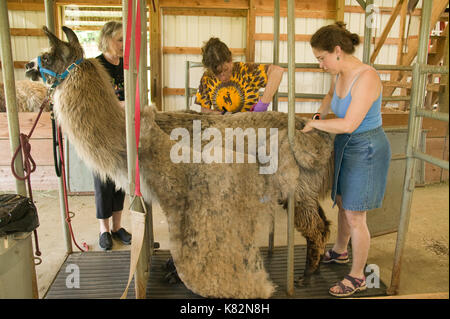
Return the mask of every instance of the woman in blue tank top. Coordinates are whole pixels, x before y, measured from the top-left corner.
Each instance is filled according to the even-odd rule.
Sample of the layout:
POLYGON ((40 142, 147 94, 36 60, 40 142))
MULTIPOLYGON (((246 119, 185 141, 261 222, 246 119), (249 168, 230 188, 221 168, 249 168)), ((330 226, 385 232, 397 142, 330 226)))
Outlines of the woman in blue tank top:
POLYGON ((346 30, 344 23, 339 22, 320 28, 312 37, 310 42, 314 55, 318 59, 321 68, 332 74, 332 84, 315 117, 322 120, 312 120, 307 123, 302 131, 306 133, 314 129, 336 134, 334 149, 335 172, 331 199, 339 206, 337 238, 333 248, 324 253, 323 263, 345 263, 349 261, 347 249, 350 238, 352 238, 352 267, 350 273, 329 289, 329 293, 338 297, 345 297, 366 289, 364 270, 370 245, 370 235, 366 222, 366 211, 382 206, 391 154, 390 146, 382 127, 381 107, 382 91, 382 83, 375 69, 363 63, 353 55, 355 48, 360 42, 359 36, 346 30), (336 115, 336 119, 324 119, 331 109, 336 115))

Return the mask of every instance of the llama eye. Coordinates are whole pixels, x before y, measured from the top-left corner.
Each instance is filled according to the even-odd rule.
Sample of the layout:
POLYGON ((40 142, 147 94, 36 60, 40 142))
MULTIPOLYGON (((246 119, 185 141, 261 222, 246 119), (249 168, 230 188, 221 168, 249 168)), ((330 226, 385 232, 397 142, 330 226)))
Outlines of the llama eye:
POLYGON ((48 55, 44 55, 42 58, 43 63, 48 64, 52 63, 51 62, 51 57, 48 55))

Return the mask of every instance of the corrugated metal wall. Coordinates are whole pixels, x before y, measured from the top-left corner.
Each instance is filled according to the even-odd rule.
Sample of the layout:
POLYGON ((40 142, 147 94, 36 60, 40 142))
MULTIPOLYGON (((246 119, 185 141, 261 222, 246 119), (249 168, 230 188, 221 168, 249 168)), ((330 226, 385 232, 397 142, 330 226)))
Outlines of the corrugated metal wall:
MULTIPOLYGON (((246 44, 246 18, 240 17, 196 16, 168 15, 164 15, 162 21, 162 47, 202 47, 204 43, 211 37, 218 37, 223 41, 231 48, 245 48, 246 44)), ((201 55, 171 54, 164 54, 163 59, 163 87, 172 88, 185 88, 185 61, 190 61, 201 62, 201 55)), ((184 96, 176 95, 164 96, 163 107, 164 110, 177 110, 185 108, 185 100, 184 96)), ((190 75, 190 87, 194 88, 198 87, 203 72, 203 68, 192 68, 190 75)), ((243 61, 245 56, 235 56, 234 61, 243 61)), ((193 104, 193 109, 200 110, 198 105, 193 104)))
MULTIPOLYGON (((199 47, 213 35, 218 37, 231 48, 246 48, 246 18, 177 16, 163 16, 163 46, 190 46, 199 47)), ((201 62, 201 55, 187 55, 165 54, 163 63, 164 77, 164 87, 171 88, 184 88, 185 60, 201 62)), ((296 72, 296 93, 327 93, 330 85, 330 75, 319 72, 296 72)), ((319 27, 335 22, 331 19, 311 18, 296 18, 296 34, 312 35, 319 27)), ((255 44, 255 62, 264 63, 271 63, 273 55, 273 42, 257 40, 255 44)), ((364 36, 365 13, 346 12, 343 16, 349 30, 364 36)), ((375 62, 377 64, 396 64, 398 44, 384 44, 375 62)), ((308 42, 296 42, 296 63, 317 63, 308 42)), ((256 16, 255 33, 273 33, 273 18, 269 16, 256 16)), ((169 95, 164 98, 164 110, 185 109, 185 101, 183 96, 169 95)), ((296 112, 314 112, 318 109, 320 102, 307 101, 309 102, 296 102, 296 112)), ((371 33, 379 37, 391 14, 380 11, 377 27, 371 33)), ((203 71, 202 68, 192 68, 190 75, 190 88, 197 88, 203 71)), ((374 5, 379 8, 392 8, 396 6, 397 0, 375 0, 374 5)), ((413 16, 409 35, 418 35, 420 16, 413 16)), ((388 37, 393 38, 400 38, 400 17, 398 17, 388 37)), ((280 41, 280 62, 287 62, 287 41, 280 41)), ((280 17, 280 34, 286 34, 287 24, 287 17, 280 17)), ((279 89, 280 92, 287 92, 287 73, 285 73, 279 89)), ((359 7, 357 0, 346 0, 345 5, 359 7)), ((355 54, 362 60, 363 47, 362 42, 355 54)), ((279 102, 279 111, 287 111, 287 102, 279 102)), ((389 75, 381 74, 382 80, 389 80, 389 75)), ((233 58, 237 61, 245 60, 244 56, 233 58)), ((192 108, 198 110, 199 106, 192 104, 192 108)), ((371 49, 373 52, 374 44, 371 49)))

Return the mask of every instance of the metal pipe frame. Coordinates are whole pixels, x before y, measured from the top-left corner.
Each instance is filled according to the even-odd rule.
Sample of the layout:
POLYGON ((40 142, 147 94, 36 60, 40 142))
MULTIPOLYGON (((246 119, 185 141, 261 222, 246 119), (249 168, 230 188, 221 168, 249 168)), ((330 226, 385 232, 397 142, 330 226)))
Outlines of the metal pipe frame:
POLYGON ((421 73, 442 74, 448 74, 449 72, 449 67, 447 66, 438 66, 425 64, 421 64, 420 67, 420 73, 423 74, 421 73))
POLYGON ((197 89, 191 88, 190 87, 190 68, 203 67, 203 64, 200 62, 186 61, 185 68, 185 98, 186 110, 190 110, 190 105, 189 101, 191 96, 196 93, 197 89))
POLYGON ((440 167, 444 169, 449 170, 449 162, 435 157, 419 151, 415 150, 413 150, 413 156, 416 158, 427 162, 440 167))
MULTIPOLYGON (((136 154, 135 117, 135 103, 136 81, 139 81, 141 109, 148 105, 147 84, 147 73, 148 69, 146 64, 147 58, 146 54, 147 46, 147 28, 146 11, 147 5, 145 0, 140 0, 141 12, 141 29, 140 60, 136 62, 135 37, 134 38, 136 20, 128 22, 128 5, 130 0, 123 0, 122 7, 123 16, 122 20, 123 26, 123 36, 126 40, 127 23, 131 23, 132 28, 131 33, 131 39, 129 55, 129 70, 124 70, 125 90, 126 131, 128 171, 129 189, 131 210, 138 212, 144 213, 144 208, 139 200, 132 200, 135 192, 135 172, 136 154), (139 63, 139 72, 137 72, 137 63, 139 63)), ((146 285, 150 270, 150 257, 153 251, 153 229, 151 209, 151 205, 147 209, 144 238, 135 273, 135 291, 137 299, 142 299, 146 297, 146 285)), ((132 17, 135 17, 137 6, 137 1, 132 1, 132 17)))
POLYGON ((442 121, 449 122, 449 115, 448 113, 429 111, 430 110, 419 109, 421 110, 417 110, 416 115, 417 116, 425 117, 434 119, 442 121))
MULTIPOLYGON (((135 292, 136 298, 146 299, 146 289, 151 267, 150 261, 153 254, 154 240, 153 226, 152 209, 152 203, 149 203, 144 210, 141 202, 139 210, 133 209, 133 211, 139 211, 142 213, 146 212, 145 219, 145 227, 144 238, 141 251, 138 262, 135 275, 135 292)), ((139 0, 141 9, 141 33, 140 54, 138 78, 140 91, 140 100, 141 110, 147 106, 149 101, 148 96, 148 83, 147 50, 147 0, 139 0)))
POLYGON ((185 64, 185 98, 186 110, 189 110, 190 105, 189 101, 191 94, 190 94, 191 92, 189 87, 190 85, 190 61, 186 61, 185 64))
MULTIPOLYGON (((58 189, 59 195, 60 213, 62 224, 62 230, 66 247, 66 254, 68 255, 73 252, 72 240, 68 224, 66 220, 66 217, 68 213, 67 209, 65 205, 64 192, 64 181, 61 175, 58 179, 58 189)), ((56 34, 55 24, 54 19, 55 16, 54 11, 54 0, 45 0, 45 11, 46 23, 47 27, 52 33, 56 34)), ((64 155, 67 159, 66 152, 67 154, 67 137, 65 137, 66 144, 65 145, 64 155)), ((68 174, 68 164, 66 160, 65 166, 66 174, 68 174)))
MULTIPOLYGON (((189 87, 190 76, 189 73, 190 68, 199 67, 203 67, 202 63, 190 61, 186 61, 185 88, 186 109, 189 110, 189 99, 194 93, 195 95, 197 89, 189 87)), ((412 66, 387 65, 383 64, 373 64, 372 66, 377 70, 387 70, 408 71, 412 71, 412 66)), ((319 63, 295 63, 295 69, 320 69, 319 63)), ((277 63, 278 57, 276 60, 275 56, 279 54, 275 52, 279 51, 279 47, 275 50, 276 44, 280 42, 275 40, 275 39, 279 38, 279 30, 278 33, 278 37, 274 32, 274 60, 273 64, 284 68, 288 68, 288 63, 277 63)), ((326 94, 298 93, 294 96, 297 98, 303 98, 322 99, 326 94)), ((272 110, 274 111, 278 111, 278 97, 288 97, 288 92, 277 92, 274 96, 272 110)), ((411 96, 387 96, 382 98, 385 101, 409 101, 411 96)), ((432 68, 432 70, 437 72, 441 67, 436 68, 432 68)), ((280 1, 279 0, 275 0, 275 4, 280 1)), ((274 27, 275 29, 275 22, 274 27)))
MULTIPOLYGON (((10 146, 11 157, 20 145, 20 130, 17 105, 16 94, 14 70, 11 43, 11 39, 7 5, 6 1, 2 1, 0 5, 0 50, 2 65, 2 72, 5 94, 10 146)), ((24 177, 23 159, 20 151, 14 162, 14 168, 18 175, 24 177)), ((15 179, 15 185, 17 194, 24 196, 27 196, 25 181, 17 179, 15 179)))
POLYGON ((388 294, 393 295, 398 293, 400 281, 400 273, 402 260, 410 218, 412 198, 415 186, 415 173, 417 150, 419 145, 422 123, 422 117, 417 116, 417 110, 419 106, 423 104, 425 95, 426 75, 420 72, 420 64, 426 64, 427 58, 427 52, 429 37, 432 6, 432 1, 423 1, 421 21, 419 36, 419 43, 417 61, 413 67, 413 80, 411 92, 411 105, 410 109, 406 153, 406 168, 400 212, 400 219, 398 231, 390 286, 387 291, 388 294))
MULTIPOLYGON (((129 70, 124 69, 124 79, 126 122, 127 159, 128 167, 128 175, 129 187, 128 191, 129 195, 134 194, 135 186, 134 177, 135 179, 136 144, 135 137, 135 126, 134 122, 135 112, 134 108, 135 104, 136 78, 135 37, 133 36, 135 33, 135 24, 132 20, 132 27, 129 54, 129 70)), ((123 21, 123 37, 125 40, 127 36, 128 10, 128 2, 133 1, 132 9, 133 11, 132 16, 134 16, 136 5, 135 1, 129 0, 124 0, 122 3, 123 21)))
MULTIPOLYGON (((366 0, 365 5, 366 6, 362 8, 365 10, 365 22, 364 37, 363 58, 363 63, 368 64, 370 64, 370 54, 371 42, 372 30, 368 25, 367 20, 372 13, 373 12, 368 12, 368 9, 372 7, 374 1, 372 0, 366 0)), ((360 1, 361 6, 363 6, 361 3, 360 1)))
MULTIPOLYGON (((279 65, 279 57, 280 43, 279 39, 280 35, 280 0, 274 0, 274 9, 273 28, 274 32, 273 39, 273 64, 275 65, 279 65)), ((279 97, 276 93, 273 98, 272 105, 272 110, 274 111, 278 111, 278 97, 279 97)))
POLYGON ((54 0, 45 0, 44 3, 45 9, 46 23, 47 27, 51 32, 55 33, 56 29, 55 31, 54 14, 54 0))
MULTIPOLYGON (((288 0, 287 35, 288 33, 288 139, 292 149, 293 142, 295 135, 295 0, 288 0)), ((295 205, 294 194, 290 193, 288 197, 288 207, 287 230, 287 275, 286 292, 288 296, 294 296, 294 219, 295 205)))
MULTIPOLYGON (((273 64, 278 66, 279 62, 279 46, 280 24, 280 0, 274 0, 274 11, 273 26, 274 30, 273 43, 273 64)), ((268 255, 272 257, 275 243, 274 244, 275 236, 275 215, 272 215, 270 219, 269 229, 268 248, 268 255)), ((276 92, 273 97, 272 104, 272 111, 278 111, 278 100, 279 96, 276 92)))

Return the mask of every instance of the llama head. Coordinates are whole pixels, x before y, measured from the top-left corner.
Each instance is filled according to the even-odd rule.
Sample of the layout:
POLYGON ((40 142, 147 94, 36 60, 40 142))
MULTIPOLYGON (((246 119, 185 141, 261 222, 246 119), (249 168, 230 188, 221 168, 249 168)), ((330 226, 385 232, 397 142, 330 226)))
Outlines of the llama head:
POLYGON ((59 39, 44 26, 43 29, 48 38, 50 43, 50 47, 49 51, 43 53, 37 58, 26 64, 26 76, 36 81, 38 78, 43 76, 43 70, 47 70, 52 72, 45 74, 45 78, 48 85, 55 83, 58 79, 56 75, 61 75, 67 70, 70 65, 83 58, 84 52, 75 33, 70 28, 63 26, 62 29, 67 36, 68 42, 63 41, 59 39), (39 66, 38 60, 40 60, 40 64, 39 66))

